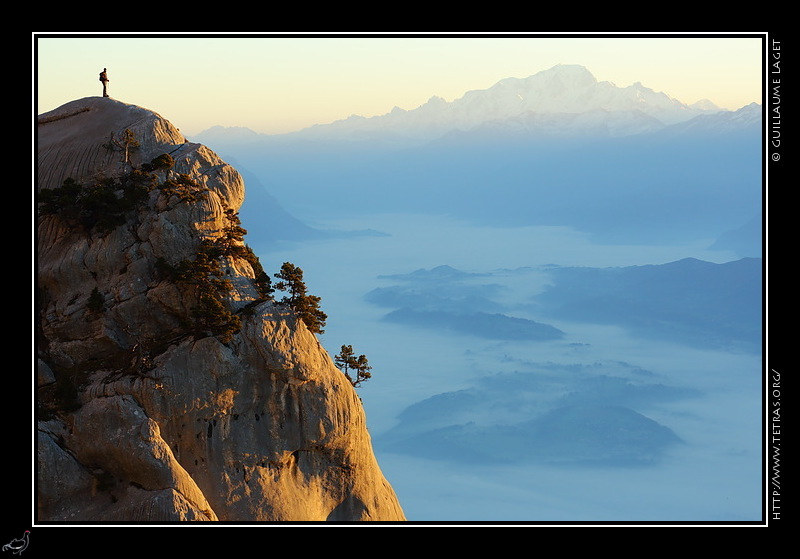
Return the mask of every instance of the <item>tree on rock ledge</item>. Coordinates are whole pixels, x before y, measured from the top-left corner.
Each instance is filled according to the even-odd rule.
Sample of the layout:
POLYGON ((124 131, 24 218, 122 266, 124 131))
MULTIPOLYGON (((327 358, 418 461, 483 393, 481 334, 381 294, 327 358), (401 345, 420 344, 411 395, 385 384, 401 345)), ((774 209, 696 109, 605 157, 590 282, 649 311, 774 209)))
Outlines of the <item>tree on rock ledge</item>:
POLYGON ((307 294, 307 288, 303 280, 303 270, 293 264, 285 262, 278 273, 273 275, 281 281, 275 284, 274 288, 289 293, 280 302, 291 307, 297 315, 306 325, 311 332, 318 333, 324 333, 327 316, 320 308, 320 297, 307 294))
POLYGON ((342 371, 354 387, 358 387, 361 383, 371 378, 371 368, 365 355, 356 356, 351 345, 342 345, 340 353, 334 356, 334 362, 342 371), (354 372, 355 378, 349 374, 350 370, 354 372))

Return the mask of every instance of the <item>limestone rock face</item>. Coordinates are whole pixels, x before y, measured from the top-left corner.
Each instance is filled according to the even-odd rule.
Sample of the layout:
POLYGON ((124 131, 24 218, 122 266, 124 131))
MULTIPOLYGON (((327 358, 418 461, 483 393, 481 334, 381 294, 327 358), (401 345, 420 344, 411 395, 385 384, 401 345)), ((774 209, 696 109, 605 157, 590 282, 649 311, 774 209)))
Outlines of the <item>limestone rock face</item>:
POLYGON ((116 185, 116 196, 123 196, 116 178, 144 168, 161 183, 182 176, 202 195, 188 200, 153 185, 117 225, 100 229, 52 211, 40 213, 38 220, 37 334, 38 370, 37 514, 40 521, 405 521, 401 505, 375 460, 360 398, 307 326, 287 307, 260 292, 255 281, 259 265, 239 249, 217 256, 216 279, 226 280, 218 299, 236 326, 225 335, 197 324, 197 285, 179 281, 163 270, 180 270, 181 263, 197 262, 202 243, 220 243, 244 198, 244 184, 238 172, 203 145, 188 143, 176 128, 154 112, 109 98, 91 97, 75 101, 38 117, 38 191, 60 188, 69 178, 83 185, 116 185), (169 171, 146 165, 166 153, 174 163, 169 171))

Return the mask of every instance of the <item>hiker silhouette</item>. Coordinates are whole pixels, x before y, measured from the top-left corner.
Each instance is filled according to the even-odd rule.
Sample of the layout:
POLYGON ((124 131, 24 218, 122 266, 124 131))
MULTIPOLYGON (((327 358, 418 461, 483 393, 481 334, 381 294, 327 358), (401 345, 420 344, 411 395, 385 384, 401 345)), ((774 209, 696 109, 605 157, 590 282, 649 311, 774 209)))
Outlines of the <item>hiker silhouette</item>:
POLYGON ((108 97, 107 90, 107 84, 109 80, 107 76, 107 70, 105 67, 101 73, 100 73, 99 77, 99 81, 101 81, 103 85, 103 97, 108 97))

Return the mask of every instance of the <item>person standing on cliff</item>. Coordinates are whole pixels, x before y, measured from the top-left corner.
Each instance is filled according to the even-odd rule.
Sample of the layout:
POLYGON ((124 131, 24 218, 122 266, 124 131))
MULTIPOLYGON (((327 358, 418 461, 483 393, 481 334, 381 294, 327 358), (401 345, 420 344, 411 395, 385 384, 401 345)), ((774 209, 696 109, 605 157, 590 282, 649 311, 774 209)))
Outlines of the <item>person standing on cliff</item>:
POLYGON ((107 75, 107 70, 105 67, 101 73, 100 73, 99 77, 99 81, 101 81, 103 85, 103 97, 108 97, 107 90, 107 84, 109 81, 107 75))

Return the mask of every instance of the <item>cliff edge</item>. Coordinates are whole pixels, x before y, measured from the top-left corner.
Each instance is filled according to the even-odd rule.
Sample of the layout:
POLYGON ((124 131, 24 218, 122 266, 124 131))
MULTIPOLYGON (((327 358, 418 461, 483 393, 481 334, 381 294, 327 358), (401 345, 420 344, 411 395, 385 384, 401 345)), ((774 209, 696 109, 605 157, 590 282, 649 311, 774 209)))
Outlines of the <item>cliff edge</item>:
POLYGON ((172 124, 152 111, 109 98, 91 97, 74 101, 38 117, 37 128, 37 519, 44 522, 301 521, 405 521, 401 506, 375 459, 362 405, 354 389, 303 321, 287 306, 271 298, 260 263, 244 243, 236 215, 244 197, 244 183, 238 172, 205 146, 188 142, 172 124))

